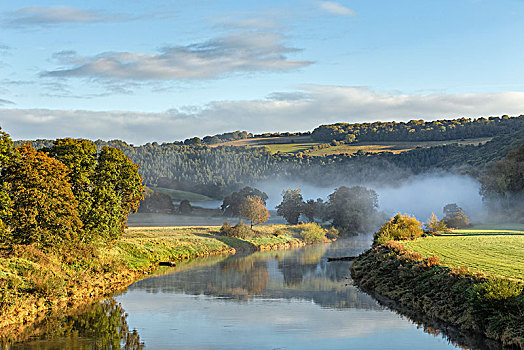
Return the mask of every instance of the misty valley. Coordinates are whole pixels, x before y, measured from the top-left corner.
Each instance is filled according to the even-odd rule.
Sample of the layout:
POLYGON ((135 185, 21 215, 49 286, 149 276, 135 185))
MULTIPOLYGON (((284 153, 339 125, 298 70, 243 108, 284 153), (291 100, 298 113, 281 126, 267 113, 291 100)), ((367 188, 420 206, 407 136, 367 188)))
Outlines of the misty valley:
POLYGON ((358 348, 491 349, 524 348, 524 116, 491 118, 320 125, 311 132, 251 134, 243 130, 159 144, 155 142, 137 146, 118 140, 107 141, 66 138, 51 140, 12 141, 8 133, 0 131, 0 292, 0 344, 7 349, 181 348, 186 349, 335 349, 358 348))

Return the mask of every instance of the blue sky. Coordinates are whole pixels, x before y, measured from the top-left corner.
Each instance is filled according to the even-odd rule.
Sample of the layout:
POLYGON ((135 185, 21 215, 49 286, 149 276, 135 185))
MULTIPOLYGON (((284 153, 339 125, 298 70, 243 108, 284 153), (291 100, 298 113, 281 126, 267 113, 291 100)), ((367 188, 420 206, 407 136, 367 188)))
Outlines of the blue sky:
POLYGON ((118 138, 137 144, 153 141, 169 141, 241 129, 254 132, 310 130, 321 123, 471 117, 524 113, 524 0, 381 1, 377 0, 341 1, 172 1, 116 0, 109 1, 5 1, 0 4, 0 126, 16 139, 75 137, 111 139, 118 138))

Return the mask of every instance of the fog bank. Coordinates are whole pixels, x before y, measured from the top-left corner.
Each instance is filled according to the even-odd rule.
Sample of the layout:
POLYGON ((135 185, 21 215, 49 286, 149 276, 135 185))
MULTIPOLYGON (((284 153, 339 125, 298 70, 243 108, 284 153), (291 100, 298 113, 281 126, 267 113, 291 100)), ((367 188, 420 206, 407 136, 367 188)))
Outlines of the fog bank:
POLYGON ((443 217, 442 209, 446 204, 454 203, 463 208, 467 216, 473 221, 478 222, 482 221, 485 210, 479 193, 480 183, 471 177, 464 175, 458 175, 445 172, 411 176, 399 184, 378 184, 369 185, 365 183, 354 183, 350 181, 335 183, 328 187, 321 187, 298 181, 280 179, 258 183, 253 186, 267 193, 269 197, 267 208, 272 209, 282 201, 281 192, 286 189, 301 189, 304 200, 322 198, 326 200, 336 187, 360 185, 373 189, 378 193, 379 210, 390 216, 398 212, 411 214, 421 221, 426 221, 433 211, 439 218, 443 217))

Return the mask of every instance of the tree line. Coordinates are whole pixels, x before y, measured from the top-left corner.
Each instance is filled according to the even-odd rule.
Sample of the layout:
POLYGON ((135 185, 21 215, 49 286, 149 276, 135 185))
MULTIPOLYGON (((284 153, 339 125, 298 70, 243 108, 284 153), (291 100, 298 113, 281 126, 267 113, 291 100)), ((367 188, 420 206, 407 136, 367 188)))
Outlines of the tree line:
POLYGON ((0 131, 0 242, 4 244, 32 244, 41 248, 48 248, 76 243, 111 242, 115 240, 122 234, 126 224, 128 214, 136 211, 143 196, 144 187, 136 165, 119 149, 105 146, 98 150, 94 142, 86 140, 68 138, 55 140, 51 146, 37 150, 28 143, 15 146, 7 133, 0 131))
POLYGON ((329 142, 333 140, 350 142, 384 141, 435 141, 489 137, 514 132, 524 128, 524 115, 513 117, 505 115, 501 117, 477 118, 478 119, 462 118, 451 120, 439 120, 435 121, 413 120, 406 122, 394 122, 354 123, 340 123, 328 125, 322 125, 313 130, 311 136, 313 140, 329 142))

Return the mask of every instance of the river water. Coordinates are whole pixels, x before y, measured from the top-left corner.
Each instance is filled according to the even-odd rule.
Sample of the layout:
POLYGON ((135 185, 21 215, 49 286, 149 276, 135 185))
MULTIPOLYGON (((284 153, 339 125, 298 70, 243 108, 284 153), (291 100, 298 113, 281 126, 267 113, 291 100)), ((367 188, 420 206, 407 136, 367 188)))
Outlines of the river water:
POLYGON ((405 318, 379 305, 375 300, 352 285, 349 273, 350 262, 328 262, 327 257, 355 256, 370 246, 370 237, 360 237, 349 240, 341 240, 329 245, 316 245, 294 250, 259 252, 243 256, 220 256, 194 260, 171 269, 161 270, 158 275, 133 283, 125 292, 75 315, 62 317, 42 328, 48 330, 47 334, 13 345, 11 349, 85 349, 117 347, 125 342, 129 348, 164 349, 428 349, 456 349, 443 335, 429 334, 405 318))

